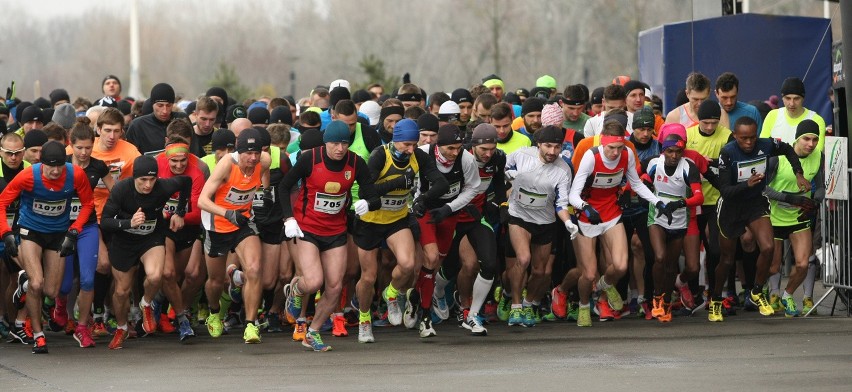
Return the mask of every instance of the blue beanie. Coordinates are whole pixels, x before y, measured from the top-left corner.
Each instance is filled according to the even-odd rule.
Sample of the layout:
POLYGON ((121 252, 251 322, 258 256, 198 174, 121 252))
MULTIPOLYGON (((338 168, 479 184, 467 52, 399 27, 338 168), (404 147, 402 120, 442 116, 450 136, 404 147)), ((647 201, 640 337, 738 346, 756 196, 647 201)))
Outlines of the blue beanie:
POLYGON ((339 120, 335 120, 330 122, 328 126, 324 132, 323 139, 324 143, 330 143, 341 142, 350 143, 350 131, 348 125, 343 122, 339 120))
POLYGON ((393 137, 392 141, 396 142, 417 141, 419 140, 419 128, 416 122, 410 119, 403 119, 395 124, 393 132, 393 137))

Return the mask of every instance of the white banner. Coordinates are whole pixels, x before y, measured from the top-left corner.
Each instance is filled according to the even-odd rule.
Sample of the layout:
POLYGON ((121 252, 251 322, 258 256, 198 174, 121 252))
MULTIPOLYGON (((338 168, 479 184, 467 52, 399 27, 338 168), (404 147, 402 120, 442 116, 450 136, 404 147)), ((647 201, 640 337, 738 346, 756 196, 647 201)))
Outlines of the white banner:
POLYGON ((837 137, 827 136, 824 149, 825 157, 825 184, 826 198, 836 200, 848 200, 849 186, 847 181, 848 175, 848 165, 847 138, 843 137, 837 137))

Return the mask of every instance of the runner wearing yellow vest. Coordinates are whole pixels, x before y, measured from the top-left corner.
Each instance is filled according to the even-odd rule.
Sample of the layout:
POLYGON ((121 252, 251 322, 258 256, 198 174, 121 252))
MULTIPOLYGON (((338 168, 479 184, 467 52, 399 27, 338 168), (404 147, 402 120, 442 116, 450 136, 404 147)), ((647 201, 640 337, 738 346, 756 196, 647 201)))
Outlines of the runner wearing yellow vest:
POLYGON ((804 120, 808 119, 813 120, 819 127, 819 140, 814 152, 821 153, 823 149, 826 130, 824 119, 817 113, 804 107, 803 104, 805 93, 804 83, 798 78, 790 77, 783 82, 781 92, 784 107, 776 109, 770 111, 765 119, 761 130, 760 137, 778 139, 791 145, 796 142, 796 136, 797 125, 804 120))

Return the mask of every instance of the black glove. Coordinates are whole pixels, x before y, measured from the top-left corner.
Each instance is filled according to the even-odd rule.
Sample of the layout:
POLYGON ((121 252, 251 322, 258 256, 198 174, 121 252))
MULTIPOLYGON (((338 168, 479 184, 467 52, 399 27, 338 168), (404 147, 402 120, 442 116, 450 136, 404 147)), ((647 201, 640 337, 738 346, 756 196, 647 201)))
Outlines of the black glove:
POLYGON ((263 207, 266 208, 272 208, 274 201, 273 189, 271 187, 266 189, 263 192, 263 207))
POLYGON ((472 204, 468 204, 468 205, 462 208, 462 210, 472 217, 475 222, 477 222, 481 220, 482 216, 482 214, 477 207, 472 204))
POLYGON ((663 216, 667 217, 668 221, 668 224, 671 224, 673 218, 672 213, 674 211, 669 209, 667 204, 663 203, 662 201, 658 201, 655 206, 657 213, 656 218, 663 216))
POLYGON ((788 203, 799 207, 803 209, 807 209, 812 210, 817 208, 817 203, 812 199, 804 196, 786 195, 785 199, 788 203))
POLYGON ((412 204, 411 211, 416 218, 420 218, 424 216, 427 210, 425 202, 421 197, 417 197, 412 204))
POLYGON ((452 214, 452 210, 450 206, 446 204, 438 208, 429 210, 431 217, 429 223, 438 224, 442 222, 445 219, 451 214, 452 214))
POLYGON ((18 257, 18 250, 14 235, 11 231, 6 233, 3 237, 3 239, 7 256, 12 257, 18 257))
POLYGON ((500 224, 505 226, 506 225, 507 225, 510 219, 509 208, 508 204, 504 203, 499 206, 499 214, 500 224))
POLYGON ((588 204, 586 204, 582 210, 588 219, 590 223, 595 225, 602 223, 602 221, 598 211, 595 208, 588 204))
POLYGON ((238 227, 241 227, 245 225, 249 222, 249 219, 244 216, 239 210, 227 210, 224 216, 229 222, 238 227))
POLYGON ((413 169, 409 167, 400 177, 404 182, 401 187, 405 189, 410 189, 414 187, 415 177, 416 179, 416 174, 413 169))
POLYGON ((74 253, 76 249, 76 244, 78 236, 78 233, 76 229, 70 229, 66 234, 61 246, 59 253, 59 257, 65 257, 70 255, 74 253))
POLYGON ((623 209, 630 207, 631 203, 631 192, 627 190, 622 190, 619 195, 617 202, 619 206, 623 209))

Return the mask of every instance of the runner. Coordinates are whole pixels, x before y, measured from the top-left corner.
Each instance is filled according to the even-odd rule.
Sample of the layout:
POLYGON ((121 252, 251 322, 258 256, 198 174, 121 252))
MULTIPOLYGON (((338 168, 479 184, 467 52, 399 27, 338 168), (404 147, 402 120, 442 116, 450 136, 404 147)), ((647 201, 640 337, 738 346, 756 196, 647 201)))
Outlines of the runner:
POLYGON ((819 114, 803 106, 805 94, 805 86, 801 79, 795 77, 791 77, 784 80, 781 89, 781 94, 784 107, 771 110, 764 120, 760 133, 760 138, 775 138, 792 145, 796 142, 797 126, 802 120, 809 119, 817 123, 819 127, 819 140, 815 151, 819 153, 823 150, 826 129, 824 120, 819 114))
MULTIPOLYGON (((710 91, 710 80, 704 75, 698 72, 692 72, 687 76, 685 87, 685 93, 688 101, 672 110, 666 116, 665 123, 679 123, 683 125, 687 128, 696 125, 699 120, 698 115, 699 106, 709 97, 710 91)), ((729 127, 729 122, 727 112, 723 112, 720 117, 720 124, 724 127, 729 127)))
MULTIPOLYGON (((8 255, 5 249, 5 244, 0 244, 2 251, 2 256, 5 266, 3 270, 9 274, 1 274, 0 279, 6 279, 10 285, 8 290, 1 291, 3 298, 1 310, 10 300, 8 291, 16 291, 12 293, 14 308, 9 309, 9 315, 15 317, 9 326, 8 335, 11 341, 16 340, 23 344, 33 344, 31 327, 26 326, 27 313, 25 303, 20 300, 25 297, 25 290, 26 274, 18 262, 8 255), (13 289, 11 284, 17 284, 17 288, 13 289)), ((23 160, 24 150, 22 138, 17 133, 6 133, 0 140, 0 186, 0 192, 25 168, 31 165, 23 160)), ((7 223, 13 230, 17 230, 16 222, 19 205, 19 200, 7 206, 5 219, 7 223)), ((0 324, 5 329, 4 322, 0 324)))

